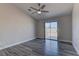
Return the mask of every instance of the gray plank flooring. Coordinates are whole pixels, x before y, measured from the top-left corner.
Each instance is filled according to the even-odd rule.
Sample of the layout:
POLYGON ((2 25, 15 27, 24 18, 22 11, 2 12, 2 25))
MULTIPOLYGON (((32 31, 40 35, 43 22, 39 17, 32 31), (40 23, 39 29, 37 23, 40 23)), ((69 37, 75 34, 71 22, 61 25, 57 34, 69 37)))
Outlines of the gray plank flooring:
POLYGON ((62 42, 51 40, 37 39, 33 40, 32 40, 18 45, 14 46, 1 50, 0 51, 0 56, 78 56, 73 47, 72 44, 70 44, 62 42))

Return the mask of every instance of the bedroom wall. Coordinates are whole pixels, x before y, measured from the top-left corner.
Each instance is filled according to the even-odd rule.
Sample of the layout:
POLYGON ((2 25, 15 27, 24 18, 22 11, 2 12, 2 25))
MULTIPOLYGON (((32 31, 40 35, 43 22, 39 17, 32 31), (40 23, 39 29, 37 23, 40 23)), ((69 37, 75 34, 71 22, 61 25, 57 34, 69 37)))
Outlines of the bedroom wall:
POLYGON ((37 21, 36 22, 36 37, 39 38, 44 38, 44 22, 39 20, 37 21))
POLYGON ((72 19, 72 30, 73 28, 72 33, 72 42, 74 47, 78 54, 79 54, 79 3, 77 4, 73 4, 73 8, 72 19))
POLYGON ((59 17, 59 40, 62 41, 68 42, 72 42, 72 16, 70 15, 68 16, 63 16, 59 17))
POLYGON ((17 8, 16 7, 11 5, 12 4, 0 4, 0 49, 1 49, 11 46, 24 42, 34 39, 35 39, 35 23, 34 19, 33 19, 27 15, 25 14, 17 8))

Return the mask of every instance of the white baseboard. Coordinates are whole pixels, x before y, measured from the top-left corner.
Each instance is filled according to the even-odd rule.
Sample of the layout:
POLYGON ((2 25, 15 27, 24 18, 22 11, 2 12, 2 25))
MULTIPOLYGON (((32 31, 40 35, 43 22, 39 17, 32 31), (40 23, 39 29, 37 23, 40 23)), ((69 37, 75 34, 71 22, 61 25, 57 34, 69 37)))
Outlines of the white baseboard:
POLYGON ((74 43, 73 46, 77 54, 79 55, 79 50, 74 43))
POLYGON ((58 40, 60 41, 72 43, 72 41, 64 40, 58 40))
MULTIPOLYGON (((32 39, 28 39, 29 40, 21 41, 21 42, 17 42, 18 43, 10 44, 10 45, 6 45, 6 46, 0 47, 0 50, 5 49, 5 48, 11 47, 25 42, 27 42, 31 40, 33 40, 33 38, 32 39)), ((34 39, 35 39, 35 38, 34 39)))
MULTIPOLYGON (((72 43, 72 41, 68 40, 59 40, 57 41, 62 41, 72 43)), ((44 38, 36 38, 39 39, 46 39, 44 38)))

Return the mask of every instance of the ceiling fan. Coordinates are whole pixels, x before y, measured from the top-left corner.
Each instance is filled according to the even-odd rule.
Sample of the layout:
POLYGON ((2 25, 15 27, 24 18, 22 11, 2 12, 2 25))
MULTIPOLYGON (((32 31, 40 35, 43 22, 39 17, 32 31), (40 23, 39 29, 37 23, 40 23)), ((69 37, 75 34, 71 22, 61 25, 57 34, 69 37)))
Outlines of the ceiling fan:
POLYGON ((50 11, 42 10, 47 6, 45 5, 41 5, 39 2, 38 4, 39 8, 31 7, 27 10, 30 11, 34 10, 36 11, 31 13, 33 14, 36 13, 40 15, 40 14, 44 13, 48 13, 50 11))

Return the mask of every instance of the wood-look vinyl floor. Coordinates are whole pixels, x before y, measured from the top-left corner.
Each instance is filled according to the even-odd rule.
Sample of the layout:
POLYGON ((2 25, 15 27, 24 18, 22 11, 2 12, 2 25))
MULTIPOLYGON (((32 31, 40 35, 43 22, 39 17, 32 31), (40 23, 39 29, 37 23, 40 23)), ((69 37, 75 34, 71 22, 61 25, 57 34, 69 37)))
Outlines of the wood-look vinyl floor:
POLYGON ((74 49, 72 45, 73 44, 63 43, 65 42, 60 42, 52 40, 36 39, 34 40, 32 40, 18 45, 14 46, 1 50, 0 51, 0 56, 77 56, 77 54, 74 49))

